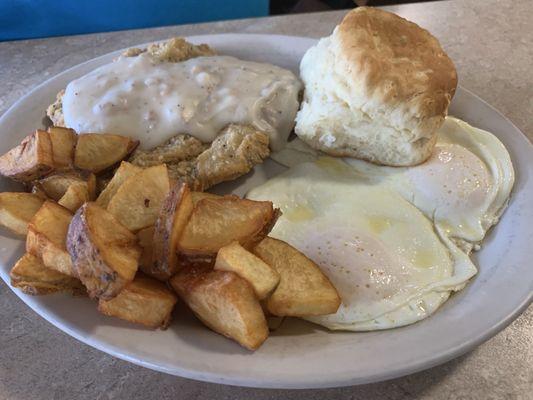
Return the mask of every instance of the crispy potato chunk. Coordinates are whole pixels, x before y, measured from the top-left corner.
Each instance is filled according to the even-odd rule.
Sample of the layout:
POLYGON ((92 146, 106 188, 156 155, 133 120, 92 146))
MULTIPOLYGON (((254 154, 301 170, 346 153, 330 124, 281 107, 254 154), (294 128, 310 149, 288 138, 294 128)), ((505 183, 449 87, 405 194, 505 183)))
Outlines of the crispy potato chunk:
POLYGON ((73 172, 63 173, 53 174, 46 177, 38 181, 34 186, 40 189, 45 193, 47 197, 57 202, 67 191, 70 186, 75 183, 83 182, 83 179, 77 174, 73 172))
POLYGON ((116 296, 127 284, 133 280, 138 267, 138 262, 141 252, 136 236, 125 227, 121 225, 113 215, 93 202, 84 204, 75 214, 68 228, 67 243, 67 248, 78 276, 87 289, 90 297, 108 300, 116 296))
POLYGON ((68 209, 72 212, 74 212, 83 204, 91 200, 88 187, 86 182, 78 182, 70 185, 66 192, 61 198, 58 202, 58 204, 68 209))
POLYGON ((53 158, 55 169, 60 170, 68 170, 72 169, 74 160, 74 151, 77 140, 77 135, 74 130, 62 127, 53 126, 48 128, 48 132, 52 143, 53 158))
POLYGON ((185 183, 179 182, 169 192, 161 207, 158 218, 154 226, 152 267, 149 274, 161 280, 167 280, 178 271, 178 258, 176 252, 179 239, 188 221, 193 209, 193 204, 189 188, 185 183))
POLYGON ((203 323, 216 332, 234 340, 243 346, 251 350, 257 349, 268 337, 268 326, 260 304, 251 286, 242 278, 232 272, 220 271, 198 271, 194 269, 187 269, 177 274, 169 281, 180 297, 203 323))
POLYGON ((259 258, 245 249, 237 242, 234 242, 229 245, 222 247, 219 251, 216 258, 214 269, 224 271, 232 271, 250 283, 260 301, 268 296, 278 284, 280 279, 279 273, 259 258))
POLYGON ((96 173, 100 172, 116 164, 125 158, 138 146, 139 142, 135 141, 128 137, 110 134, 89 134, 78 135, 78 139, 75 151, 74 165, 78 168, 96 173))
POLYGON ((165 284, 141 274, 136 276, 134 280, 127 285, 116 297, 110 300, 99 299, 98 310, 103 314, 116 317, 131 322, 141 324, 154 329, 159 328, 165 329, 169 325, 172 311, 177 301, 177 297, 165 284))
POLYGON ((31 295, 44 295, 59 292, 65 292, 74 295, 82 295, 87 292, 79 280, 46 267, 40 259, 26 252, 17 262, 10 272, 11 286, 19 288, 25 293, 31 295))
POLYGON ((253 249, 254 253, 279 272, 281 278, 279 284, 273 293, 266 301, 266 307, 271 314, 278 316, 309 316, 335 313, 340 305, 340 298, 336 290, 329 280, 322 272, 318 266, 304 255, 288 244, 282 241, 268 237, 266 237, 253 249))
MULTIPOLYGON (((222 196, 207 192, 191 191, 192 200, 194 205, 195 205, 201 200, 205 198, 215 199, 223 197, 222 196)), ((235 197, 239 198, 236 196, 235 196, 235 197)))
POLYGON ((56 173, 48 176, 38 181, 33 187, 42 190, 48 198, 58 201, 66 194, 70 186, 75 184, 79 185, 81 182, 85 187, 90 200, 94 199, 96 188, 96 179, 94 174, 90 173, 82 173, 70 171, 66 172, 56 173))
POLYGON ((183 233, 179 240, 178 251, 187 256, 210 256, 214 257, 220 248, 236 241, 245 247, 253 246, 269 233, 278 216, 278 210, 273 208, 272 202, 264 202, 241 199, 235 196, 225 196, 218 198, 205 198, 197 202, 183 233))
POLYGON ((162 204, 170 189, 170 183, 166 166, 160 165, 145 169, 134 175, 129 177, 118 189, 109 202, 107 209, 112 214, 125 226, 132 231, 137 231, 141 229, 155 224, 157 218, 162 204))
POLYGON ((66 242, 68 227, 72 218, 72 213, 63 207, 51 201, 45 201, 41 207, 29 222, 28 227, 28 232, 26 240, 26 251, 31 254, 42 259, 45 266, 67 275, 77 277, 75 270, 73 268, 70 256, 66 249, 66 242))
POLYGON ((101 192, 96 201, 98 205, 106 209, 111 199, 116 193, 120 186, 130 177, 142 171, 142 168, 136 166, 128 162, 122 161, 119 167, 116 171, 112 178, 109 182, 101 192))
MULTIPOLYGON (((142 250, 141 256, 139 262, 139 269, 145 274, 151 276, 153 268, 153 259, 154 237, 154 226, 150 226, 137 232, 137 237, 142 250)), ((187 266, 194 265, 196 268, 200 266, 212 271, 215 259, 209 258, 205 259, 201 258, 197 258, 193 260, 180 260, 178 256, 178 264, 180 267, 184 264, 187 266)), ((156 276, 152 276, 153 277, 157 278, 156 276)))
POLYGON ((0 225, 4 226, 14 233, 20 235, 25 236, 28 231, 28 223, 33 217, 42 205, 44 201, 40 196, 31 193, 13 192, 4 192, 0 194, 0 225))
POLYGON ((41 130, 36 130, 34 133, 28 136, 17 146, 0 157, 0 174, 15 180, 23 182, 30 182, 43 176, 53 171, 54 167, 52 144, 49 133, 41 130))

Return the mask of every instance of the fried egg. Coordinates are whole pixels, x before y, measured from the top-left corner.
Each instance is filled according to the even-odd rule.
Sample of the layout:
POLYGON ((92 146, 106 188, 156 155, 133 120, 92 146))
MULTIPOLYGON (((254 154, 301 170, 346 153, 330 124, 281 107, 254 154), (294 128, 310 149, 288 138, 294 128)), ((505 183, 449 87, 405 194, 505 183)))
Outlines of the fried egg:
POLYGON ((290 243, 316 262, 331 280, 339 292, 343 302, 336 314, 307 318, 331 329, 358 330, 386 329, 413 323, 433 313, 448 297, 451 291, 459 290, 477 271, 466 254, 456 247, 454 243, 421 212, 388 185, 377 184, 342 161, 328 157, 298 165, 251 191, 247 197, 256 200, 270 200, 284 212, 271 232, 272 236, 290 243))
MULTIPOLYGON (((425 163, 412 167, 385 167, 354 159, 345 159, 359 174, 375 184, 389 187, 418 208, 466 252, 478 247, 490 227, 497 223, 508 201, 514 181, 514 172, 509 154, 501 142, 493 134, 471 126, 465 122, 448 116, 439 131, 439 139, 431 157, 425 163)), ((307 147, 300 140, 292 141, 282 152, 273 154, 273 158, 282 164, 290 166, 302 161, 311 161, 320 155, 307 147)))

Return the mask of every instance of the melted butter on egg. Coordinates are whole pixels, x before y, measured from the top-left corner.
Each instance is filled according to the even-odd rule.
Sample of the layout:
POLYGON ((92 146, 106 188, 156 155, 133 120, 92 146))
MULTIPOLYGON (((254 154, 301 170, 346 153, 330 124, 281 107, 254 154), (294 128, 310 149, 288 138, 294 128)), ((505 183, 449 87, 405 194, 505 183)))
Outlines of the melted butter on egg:
POLYGON ((372 216, 368 218, 368 223, 370 228, 372 232, 378 234, 384 231, 389 228, 390 228, 391 224, 391 223, 390 219, 382 216, 377 215, 379 216, 372 216))
POLYGON ((338 159, 331 157, 323 156, 325 157, 319 157, 316 161, 316 165, 325 170, 332 173, 340 175, 353 175, 354 171, 345 163, 338 159))
POLYGON ((314 218, 315 214, 312 208, 304 204, 299 204, 294 207, 287 209, 284 214, 286 218, 294 222, 301 222, 309 220, 314 218))
POLYGON ((419 249, 415 254, 413 258, 412 259, 413 264, 417 267, 420 268, 426 268, 431 267, 434 265, 435 261, 433 253, 430 251, 422 249, 419 249))

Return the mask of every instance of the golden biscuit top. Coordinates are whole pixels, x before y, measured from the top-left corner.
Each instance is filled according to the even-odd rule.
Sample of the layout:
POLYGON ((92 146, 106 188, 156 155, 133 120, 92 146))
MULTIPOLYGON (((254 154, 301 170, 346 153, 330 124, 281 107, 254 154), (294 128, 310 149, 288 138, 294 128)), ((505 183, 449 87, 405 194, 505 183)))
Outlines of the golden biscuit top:
POLYGON ((406 107, 419 118, 444 117, 457 85, 457 75, 454 64, 441 47, 437 39, 424 29, 413 23, 392 13, 369 7, 360 7, 347 14, 332 36, 338 47, 337 56, 337 63, 352 81, 357 82, 357 87, 365 91, 366 96, 391 108, 406 107))

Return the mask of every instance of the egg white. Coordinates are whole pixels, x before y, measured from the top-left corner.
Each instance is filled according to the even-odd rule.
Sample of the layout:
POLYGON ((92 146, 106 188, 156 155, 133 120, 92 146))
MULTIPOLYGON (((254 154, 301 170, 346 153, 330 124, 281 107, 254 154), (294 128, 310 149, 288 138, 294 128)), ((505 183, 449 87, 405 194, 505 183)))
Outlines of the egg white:
POLYGON ((333 282, 341 297, 342 303, 337 313, 308 319, 332 329, 361 330, 383 329, 409 324, 430 315, 447 299, 451 291, 460 289, 478 271, 466 255, 462 252, 416 208, 387 185, 382 185, 353 169, 342 161, 330 158, 321 158, 314 162, 300 164, 250 192, 247 197, 257 200, 271 200, 283 213, 270 235, 290 243, 316 262, 333 282))
MULTIPOLYGON (((359 174, 375 184, 391 188, 418 208, 463 250, 469 252, 474 248, 478 248, 490 227, 497 223, 507 204, 514 181, 514 171, 509 154, 501 142, 492 134, 472 126, 461 120, 448 116, 438 133, 438 142, 430 159, 419 165, 412 167, 388 167, 375 165, 361 160, 345 159, 359 174)), ((321 155, 296 139, 288 145, 284 151, 271 155, 276 161, 288 166, 294 166, 301 162, 316 160, 321 155)))

